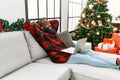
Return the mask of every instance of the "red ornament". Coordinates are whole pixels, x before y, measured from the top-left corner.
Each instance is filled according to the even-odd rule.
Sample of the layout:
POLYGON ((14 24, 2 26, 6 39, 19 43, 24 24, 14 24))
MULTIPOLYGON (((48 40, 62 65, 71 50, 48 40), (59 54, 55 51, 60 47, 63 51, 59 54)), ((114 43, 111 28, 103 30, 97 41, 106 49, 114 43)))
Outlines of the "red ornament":
POLYGON ((101 0, 102 3, 105 3, 107 1, 105 0, 101 0))
POLYGON ((11 30, 8 28, 6 28, 6 32, 9 32, 11 30))
POLYGON ((114 32, 110 32, 111 36, 113 33, 114 32))
POLYGON ((95 2, 94 5, 97 6, 98 4, 98 2, 95 2))
POLYGON ((18 24, 20 23, 16 22, 16 26, 20 25, 18 24))
POLYGON ((92 13, 91 13, 90 17, 91 15, 92 17, 96 14, 92 13))
POLYGON ((0 22, 0 32, 2 32, 2 26, 3 28, 2 22, 0 22))
POLYGON ((100 36, 103 36, 103 33, 101 33, 100 36))

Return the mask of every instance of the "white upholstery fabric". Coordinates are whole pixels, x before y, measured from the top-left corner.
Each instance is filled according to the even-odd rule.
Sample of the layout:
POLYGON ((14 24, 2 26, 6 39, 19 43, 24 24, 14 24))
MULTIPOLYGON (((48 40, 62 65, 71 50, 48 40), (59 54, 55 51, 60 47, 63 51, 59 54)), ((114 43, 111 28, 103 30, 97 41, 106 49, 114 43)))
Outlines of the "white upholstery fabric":
POLYGON ((65 67, 63 67, 52 65, 44 64, 32 63, 18 70, 3 78, 0 80, 68 80, 70 77, 70 72, 69 68, 65 67))
POLYGON ((31 32, 26 31, 25 33, 24 31, 27 42, 28 46, 31 56, 32 61, 35 61, 36 60, 44 57, 48 55, 47 54, 44 49, 40 46, 39 45, 35 40, 30 33, 31 32))
POLYGON ((36 62, 39 63, 43 63, 55 65, 64 66, 69 67, 72 71, 71 80, 120 80, 120 70, 107 68, 103 68, 95 67, 83 64, 58 64, 52 63, 48 57, 47 58, 41 59, 36 62))
POLYGON ((23 32, 3 32, 5 33, 0 33, 0 77, 1 77, 19 68, 23 66, 31 61, 28 49, 25 38, 24 37, 23 32))

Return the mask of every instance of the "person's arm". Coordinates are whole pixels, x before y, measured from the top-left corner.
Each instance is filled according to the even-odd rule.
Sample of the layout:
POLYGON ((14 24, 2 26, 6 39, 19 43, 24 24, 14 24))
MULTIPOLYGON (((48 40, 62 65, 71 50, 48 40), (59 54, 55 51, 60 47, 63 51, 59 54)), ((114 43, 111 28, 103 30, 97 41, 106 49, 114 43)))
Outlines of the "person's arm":
POLYGON ((49 28, 44 28, 44 31, 54 35, 55 33, 56 35, 56 31, 51 27, 47 27, 49 28))

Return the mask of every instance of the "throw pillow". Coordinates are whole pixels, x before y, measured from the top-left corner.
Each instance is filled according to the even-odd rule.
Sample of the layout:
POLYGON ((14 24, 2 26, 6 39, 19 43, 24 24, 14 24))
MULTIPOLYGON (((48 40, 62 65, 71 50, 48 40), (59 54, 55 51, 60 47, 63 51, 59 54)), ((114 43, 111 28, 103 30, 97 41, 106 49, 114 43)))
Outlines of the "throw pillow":
POLYGON ((74 44, 71 36, 68 31, 67 29, 66 31, 64 31, 58 34, 60 38, 61 38, 68 48, 69 47, 74 47, 74 44))
POLYGON ((28 46, 31 56, 32 61, 35 61, 39 59, 47 56, 47 54, 44 49, 40 46, 32 36, 30 33, 31 32, 26 31, 24 32, 25 36, 28 46))

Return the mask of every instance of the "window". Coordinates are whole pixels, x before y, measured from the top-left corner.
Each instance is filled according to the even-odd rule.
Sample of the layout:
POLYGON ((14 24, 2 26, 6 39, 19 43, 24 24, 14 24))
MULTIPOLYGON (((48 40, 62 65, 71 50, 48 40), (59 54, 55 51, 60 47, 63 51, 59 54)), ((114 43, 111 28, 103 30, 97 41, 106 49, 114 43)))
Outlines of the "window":
POLYGON ((83 5, 83 0, 69 0, 69 10, 68 23, 68 30, 70 31, 74 30, 77 25, 80 18, 80 15, 82 11, 83 5))
POLYGON ((26 10, 26 20, 34 20, 32 21, 39 20, 41 18, 55 19, 59 21, 59 33, 61 30, 61 16, 60 18, 61 14, 61 0, 25 0, 26 10))

